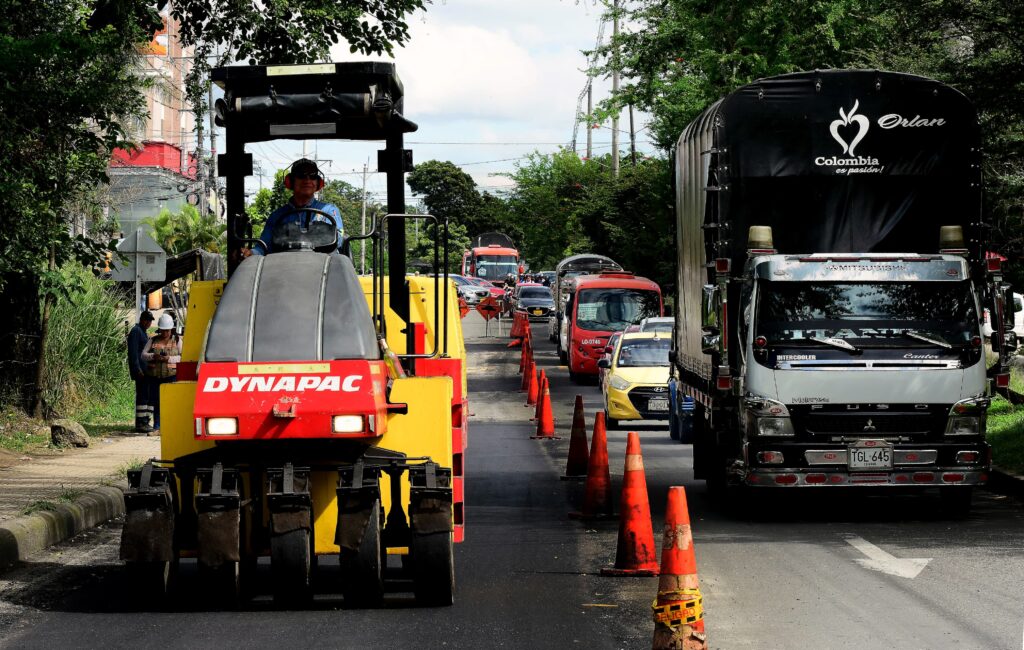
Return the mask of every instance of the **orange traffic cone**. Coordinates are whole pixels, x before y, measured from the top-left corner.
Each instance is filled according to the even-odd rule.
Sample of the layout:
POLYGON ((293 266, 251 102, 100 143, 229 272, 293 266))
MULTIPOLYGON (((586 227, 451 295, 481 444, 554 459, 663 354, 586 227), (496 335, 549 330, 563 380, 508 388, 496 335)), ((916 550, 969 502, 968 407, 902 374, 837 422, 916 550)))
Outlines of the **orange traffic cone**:
POLYGON ((615 567, 601 569, 602 575, 617 576, 651 576, 658 575, 657 550, 654 541, 645 475, 638 432, 629 432, 625 460, 625 464, 620 505, 620 520, 615 567))
POLYGON ((610 472, 608 463, 606 431, 603 412, 599 411, 597 415, 588 463, 588 467, 583 506, 581 512, 573 512, 569 514, 569 518, 580 519, 598 519, 614 517, 610 495, 610 472))
POLYGON ((666 510, 658 596, 653 606, 655 626, 652 648, 656 650, 682 649, 707 650, 702 597, 699 587, 690 523, 684 487, 674 486, 669 488, 666 510))
POLYGON ((525 339, 521 348, 521 353, 518 372, 520 375, 524 372, 526 364, 527 358, 527 352, 529 348, 529 342, 525 339))
POLYGON ((534 366, 532 360, 527 360, 526 365, 523 372, 522 377, 520 392, 527 392, 529 388, 530 378, 531 373, 534 372, 534 366))
POLYGON ((527 401, 525 406, 532 406, 536 405, 538 396, 538 378, 536 372, 536 367, 531 363, 529 382, 527 394, 527 401))
POLYGON ((585 429, 585 418, 582 395, 577 395, 575 399, 574 412, 570 438, 570 442, 565 473, 561 480, 581 479, 586 477, 588 461, 587 448, 587 437, 585 429))
POLYGON ((531 422, 539 421, 543 405, 543 397, 544 391, 548 384, 548 379, 546 375, 546 371, 542 369, 539 374, 538 387, 538 394, 534 416, 531 418, 531 422))
POLYGON ((555 426, 551 402, 549 382, 545 373, 544 377, 542 393, 539 400, 540 408, 537 418, 537 427, 536 434, 530 438, 535 439, 561 439, 555 433, 555 426))

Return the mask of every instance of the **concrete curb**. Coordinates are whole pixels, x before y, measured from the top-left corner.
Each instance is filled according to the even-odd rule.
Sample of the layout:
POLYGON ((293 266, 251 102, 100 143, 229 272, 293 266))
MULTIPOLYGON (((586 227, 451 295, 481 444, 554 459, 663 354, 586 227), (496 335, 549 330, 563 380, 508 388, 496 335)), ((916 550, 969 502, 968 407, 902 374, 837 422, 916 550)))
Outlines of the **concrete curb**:
POLYGON ((57 504, 54 511, 41 511, 19 518, 0 523, 0 574, 33 554, 124 513, 124 501, 122 489, 114 487, 98 487, 68 504, 57 504))

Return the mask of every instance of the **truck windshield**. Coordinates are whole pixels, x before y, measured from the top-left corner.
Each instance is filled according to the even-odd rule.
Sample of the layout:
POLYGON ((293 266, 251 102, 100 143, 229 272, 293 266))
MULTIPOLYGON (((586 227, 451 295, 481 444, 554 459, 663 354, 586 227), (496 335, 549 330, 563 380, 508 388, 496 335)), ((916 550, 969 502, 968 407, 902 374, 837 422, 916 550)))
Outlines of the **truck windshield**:
POLYGON ((581 329, 595 331, 618 331, 647 317, 660 316, 660 300, 657 291, 616 288, 595 288, 580 290, 578 298, 578 306, 576 312, 576 325, 581 329))
POLYGON ((978 317, 970 282, 900 282, 856 283, 778 282, 760 282, 755 333, 775 343, 817 338, 862 339, 864 343, 889 338, 907 339, 902 334, 909 332, 935 337, 950 344, 965 344, 978 334, 978 317))
POLYGON ((509 274, 518 275, 518 265, 516 257, 512 255, 490 255, 488 256, 478 256, 476 260, 477 276, 491 280, 500 279, 509 274))

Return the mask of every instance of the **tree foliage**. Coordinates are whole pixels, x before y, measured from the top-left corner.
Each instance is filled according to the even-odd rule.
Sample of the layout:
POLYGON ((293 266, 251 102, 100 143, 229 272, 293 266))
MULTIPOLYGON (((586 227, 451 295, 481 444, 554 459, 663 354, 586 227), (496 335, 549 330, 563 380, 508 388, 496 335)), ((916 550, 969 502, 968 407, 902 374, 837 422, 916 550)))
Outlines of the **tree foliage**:
POLYGON ((222 254, 226 249, 226 224, 218 219, 213 213, 201 214, 194 206, 186 205, 178 213, 172 213, 166 208, 161 211, 158 216, 144 221, 152 230, 152 236, 169 255, 177 255, 191 250, 199 249, 222 254))

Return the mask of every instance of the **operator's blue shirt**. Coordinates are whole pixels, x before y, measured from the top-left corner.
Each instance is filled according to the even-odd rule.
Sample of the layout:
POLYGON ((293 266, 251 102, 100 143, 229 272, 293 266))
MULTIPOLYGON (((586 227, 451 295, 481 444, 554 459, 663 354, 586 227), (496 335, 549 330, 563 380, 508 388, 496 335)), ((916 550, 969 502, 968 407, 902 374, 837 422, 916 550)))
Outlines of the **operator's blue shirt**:
MULTIPOLYGON (((279 225, 296 222, 307 223, 311 220, 320 222, 329 223, 328 219, 322 215, 301 210, 293 212, 298 207, 290 202, 277 209, 269 216, 261 234, 260 238, 266 245, 266 252, 273 252, 271 237, 274 229, 279 225)), ((334 205, 313 198, 305 207, 323 211, 333 216, 336 222, 338 231, 338 244, 340 249, 343 236, 343 224, 339 209, 334 205)), ((261 255, 265 253, 259 245, 252 248, 252 254, 261 255)))

